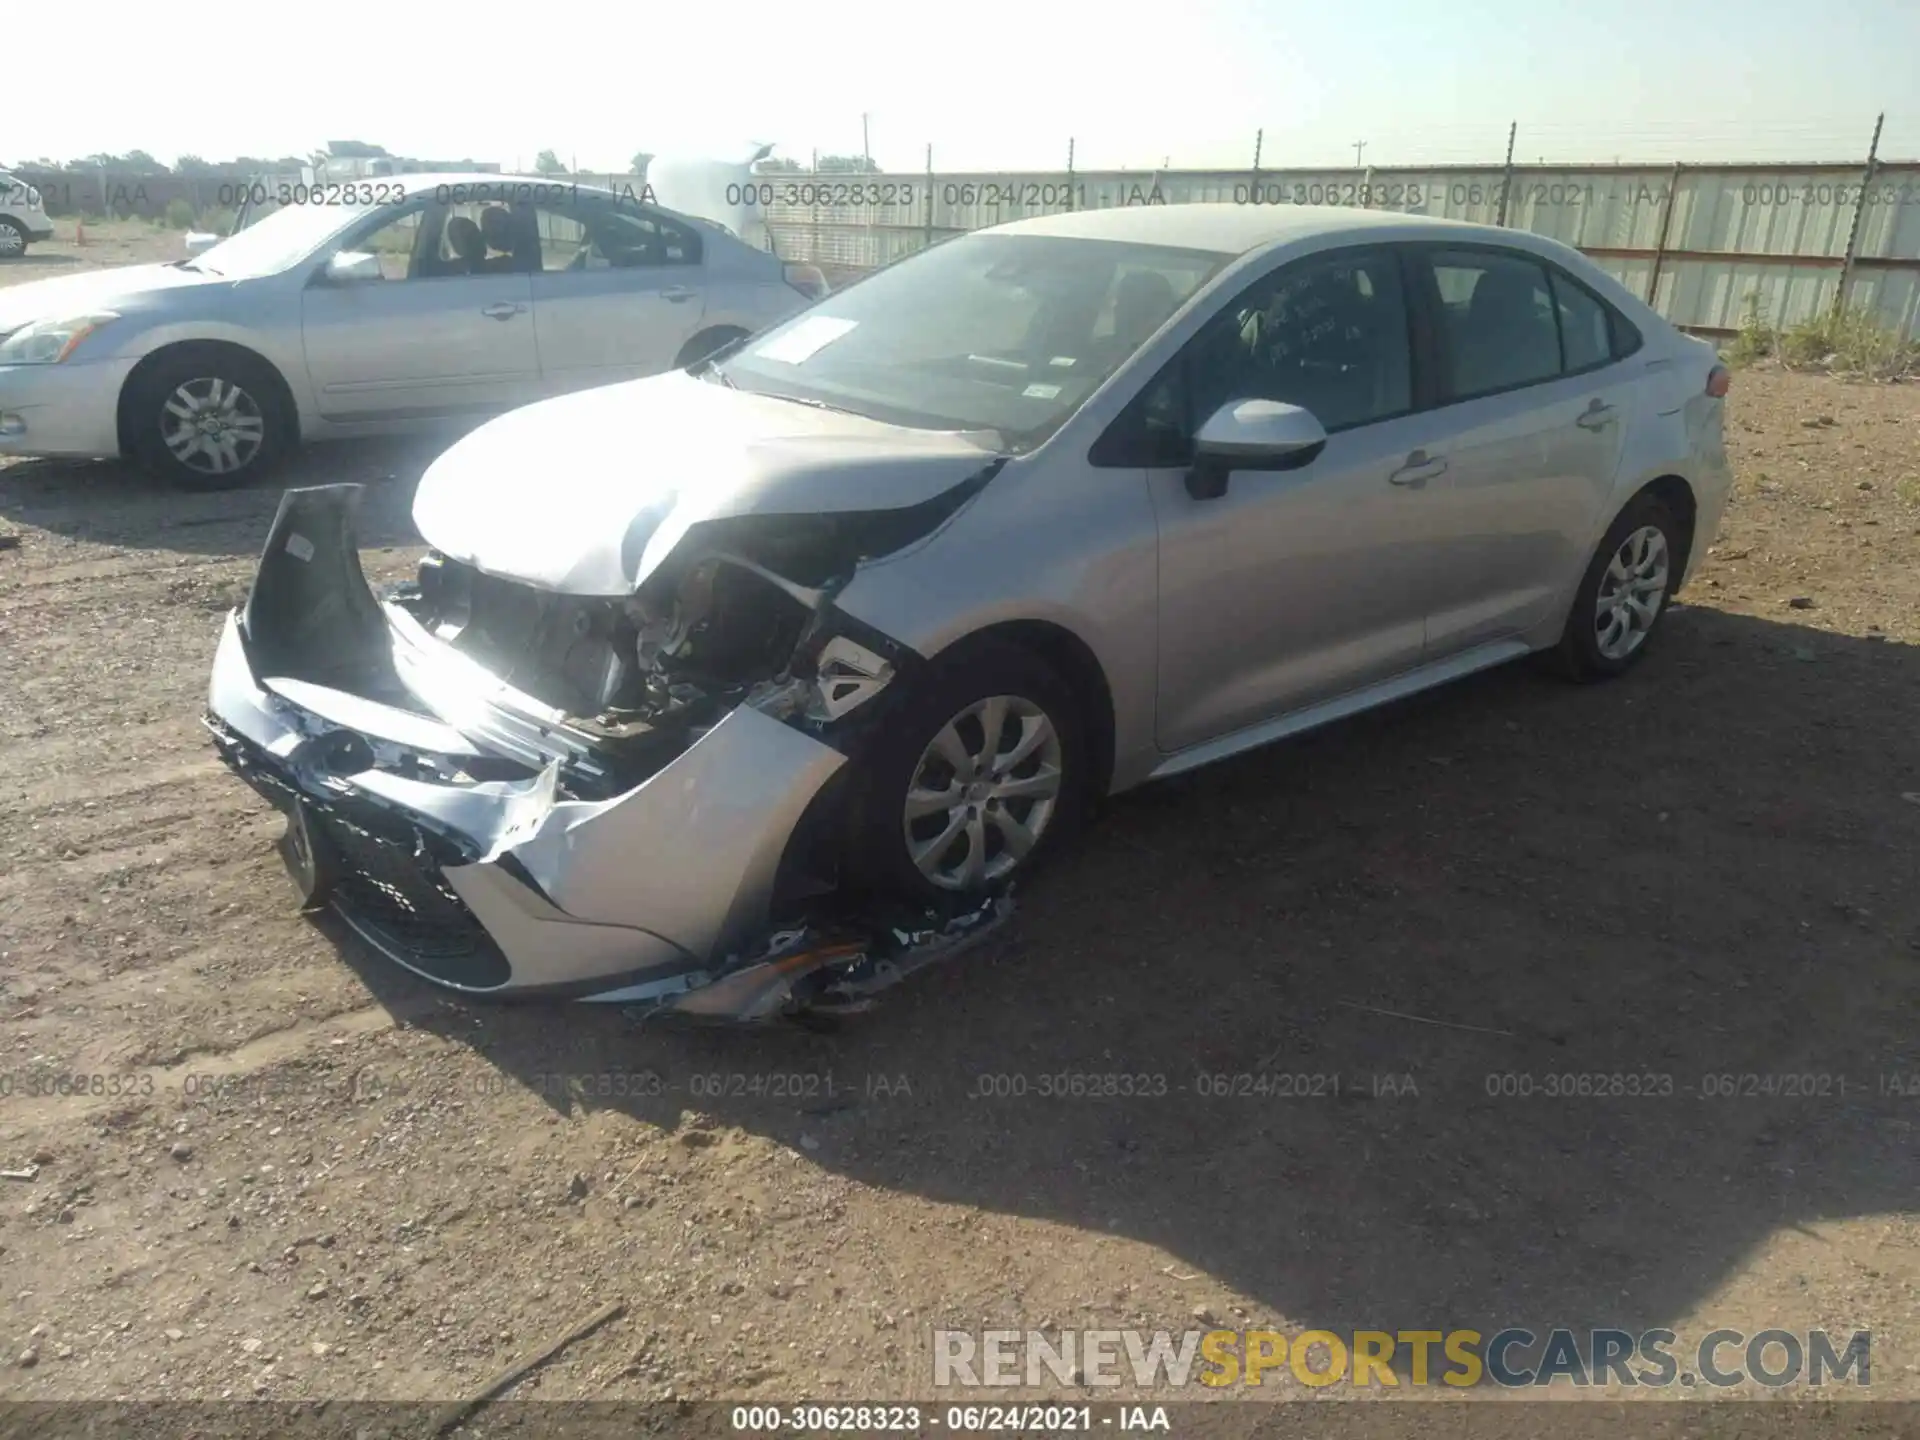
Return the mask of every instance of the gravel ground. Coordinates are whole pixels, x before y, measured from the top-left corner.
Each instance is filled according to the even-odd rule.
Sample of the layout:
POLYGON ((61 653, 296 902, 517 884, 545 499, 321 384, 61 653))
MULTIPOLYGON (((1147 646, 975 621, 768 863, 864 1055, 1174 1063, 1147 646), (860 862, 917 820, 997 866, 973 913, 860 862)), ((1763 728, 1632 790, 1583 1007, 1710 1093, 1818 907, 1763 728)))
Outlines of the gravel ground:
MULTIPOLYGON (((1281 1331, 1585 1325, 1873 1330, 1875 1396, 1920 1396, 1920 1048, 1912 1022, 1920 955, 1920 390, 1748 371, 1729 402, 1739 488, 1720 541, 1643 667, 1617 685, 1568 688, 1522 666, 1122 799, 1030 894, 1004 940, 914 984, 881 1012, 837 1034, 675 1031, 597 1010, 469 1005, 426 990, 296 910, 272 849, 277 819, 217 763, 197 723, 221 612, 242 598, 281 483, 366 480, 368 569, 401 575, 420 554, 406 502, 432 443, 319 449, 261 487, 219 497, 162 493, 120 466, 14 462, 0 472, 0 807, 0 1166, 34 1176, 0 1181, 0 1398, 448 1398, 611 1299, 628 1310, 517 1386, 516 1398, 930 1396, 930 1326, 1271 1326, 1281 1331), (1668 1077, 1661 1095, 1514 1098, 1497 1076, 1668 1077), (1215 1097, 1203 1075, 1339 1075, 1339 1098, 1215 1097), (1040 1097, 1043 1075, 1127 1076, 1156 1097, 1040 1097), (1706 1096, 1716 1075, 1807 1076, 1812 1094, 1706 1096), (52 1073, 101 1076, 81 1095, 27 1093, 52 1073)), ((102 259, 54 244, 0 270, 10 284, 102 259)), ((163 231, 114 240, 113 260, 179 243, 163 231)))

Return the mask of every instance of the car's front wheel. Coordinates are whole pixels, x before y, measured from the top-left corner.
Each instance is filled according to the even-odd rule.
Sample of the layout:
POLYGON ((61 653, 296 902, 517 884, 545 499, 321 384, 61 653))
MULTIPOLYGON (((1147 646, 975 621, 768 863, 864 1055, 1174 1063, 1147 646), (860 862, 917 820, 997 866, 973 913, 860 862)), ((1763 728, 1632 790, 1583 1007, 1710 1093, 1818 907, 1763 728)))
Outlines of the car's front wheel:
POLYGON ((28 233, 19 223, 8 217, 0 217, 0 258, 13 258, 25 254, 29 241, 28 233))
POLYGON ((1641 659, 1663 615, 1682 561, 1682 530, 1667 507, 1653 495, 1641 495, 1624 509, 1598 546, 1577 591, 1557 655, 1563 670, 1575 680, 1605 679, 1623 672, 1641 659))
POLYGON ((134 455, 157 475, 185 488, 204 490, 230 489, 248 483, 271 465, 288 443, 292 427, 274 378, 262 366, 239 355, 190 350, 166 357, 133 380, 126 398, 128 427, 134 455))
POLYGON ((851 814, 853 877, 861 889, 935 906, 970 902, 1000 891, 1031 872, 1078 825, 1088 776, 1084 727, 1070 689, 1046 662, 1022 647, 989 639, 964 643, 959 652, 937 661, 867 754, 851 814))

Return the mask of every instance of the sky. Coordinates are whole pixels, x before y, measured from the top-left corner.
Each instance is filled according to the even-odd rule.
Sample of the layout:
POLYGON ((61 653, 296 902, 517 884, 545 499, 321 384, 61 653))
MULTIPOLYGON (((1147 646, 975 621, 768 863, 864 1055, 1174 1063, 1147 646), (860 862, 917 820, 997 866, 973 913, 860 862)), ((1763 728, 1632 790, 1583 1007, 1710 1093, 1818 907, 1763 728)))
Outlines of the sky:
POLYGON ((1515 121, 1517 161, 1819 160, 1864 157, 1877 112, 1888 112, 1881 158, 1920 158, 1920 0, 1590 0, 1194 0, 1099 4, 996 0, 914 7, 863 0, 817 5, 716 0, 681 7, 587 0, 531 11, 515 6, 283 6, 209 11, 137 0, 95 0, 82 38, 64 6, 13 0, 0 41, 11 63, 0 162, 142 149, 160 158, 303 155, 332 139, 362 139, 415 158, 488 160, 527 169, 542 148, 582 171, 624 171, 634 152, 740 159, 755 141, 808 165, 814 153, 860 153, 864 142, 884 169, 943 171, 1064 169, 1071 139, 1077 169, 1249 167, 1262 130, 1262 166, 1499 162, 1515 121))

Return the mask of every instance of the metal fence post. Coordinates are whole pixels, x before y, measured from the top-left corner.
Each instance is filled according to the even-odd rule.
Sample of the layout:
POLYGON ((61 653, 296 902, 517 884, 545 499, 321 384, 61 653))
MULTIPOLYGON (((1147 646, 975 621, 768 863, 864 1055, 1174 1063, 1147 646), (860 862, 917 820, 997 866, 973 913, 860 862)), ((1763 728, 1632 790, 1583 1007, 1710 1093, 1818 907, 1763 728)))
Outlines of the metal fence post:
POLYGON ((1682 168, 1680 162, 1675 162, 1671 170, 1668 190, 1660 221, 1645 299, 1649 306, 1653 306, 1658 282, 1663 264, 1672 217, 1676 202, 1682 168))
POLYGON ((1068 143, 1067 161, 1067 208, 1069 212, 1076 209, 1074 190, 1074 164, 1075 142, 1071 136, 1068 143))
POLYGON ((924 248, 931 248, 934 242, 935 188, 935 177, 931 142, 926 145, 926 171, 928 188, 925 212, 924 248))
POLYGON ((1517 121, 1510 122, 1510 127, 1505 159, 1501 196, 1498 209, 1497 223, 1501 228, 1507 225, 1509 196, 1513 171, 1513 156, 1517 130, 1517 121))
POLYGON ((1856 258, 1861 223, 1867 203, 1867 192, 1873 181, 1878 166, 1877 153, 1884 120, 1884 111, 1876 119, 1862 184, 1851 221, 1831 315, 1837 320, 1844 312, 1847 293, 1856 258))
POLYGON ((810 253, 807 260, 817 265, 823 262, 820 240, 820 224, 818 200, 818 151, 816 147, 811 153, 811 168, 808 176, 813 194, 814 203, 808 207, 810 218, 809 245, 810 253))
POLYGON ((1256 130, 1256 136, 1251 174, 1251 202, 1257 204, 1261 203, 1260 186, 1260 175, 1264 133, 1264 128, 1256 130))

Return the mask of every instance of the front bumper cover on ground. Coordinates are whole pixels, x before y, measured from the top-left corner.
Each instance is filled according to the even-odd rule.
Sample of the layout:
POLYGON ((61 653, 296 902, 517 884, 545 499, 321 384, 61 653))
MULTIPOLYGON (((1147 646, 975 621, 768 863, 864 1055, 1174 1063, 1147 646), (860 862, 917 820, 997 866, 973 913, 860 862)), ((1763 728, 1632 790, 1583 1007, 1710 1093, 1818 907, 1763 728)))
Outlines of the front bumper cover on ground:
POLYGON ((769 906, 782 856, 808 807, 846 762, 839 750, 769 714, 742 704, 643 781, 601 800, 563 799, 561 775, 593 770, 595 761, 556 713, 511 688, 429 633, 401 606, 376 600, 361 573, 351 525, 358 486, 288 491, 277 515, 247 608, 228 616, 212 669, 207 724, 227 763, 290 818, 282 851, 308 905, 327 905, 373 948, 430 981, 472 994, 585 998, 671 1008, 714 1019, 767 1019, 813 998, 821 1009, 863 1009, 873 991, 984 932, 1007 913, 1004 902, 923 927, 774 928, 769 906), (302 652, 315 656, 297 677, 269 673, 302 652), (504 767, 515 779, 475 779, 504 767))

